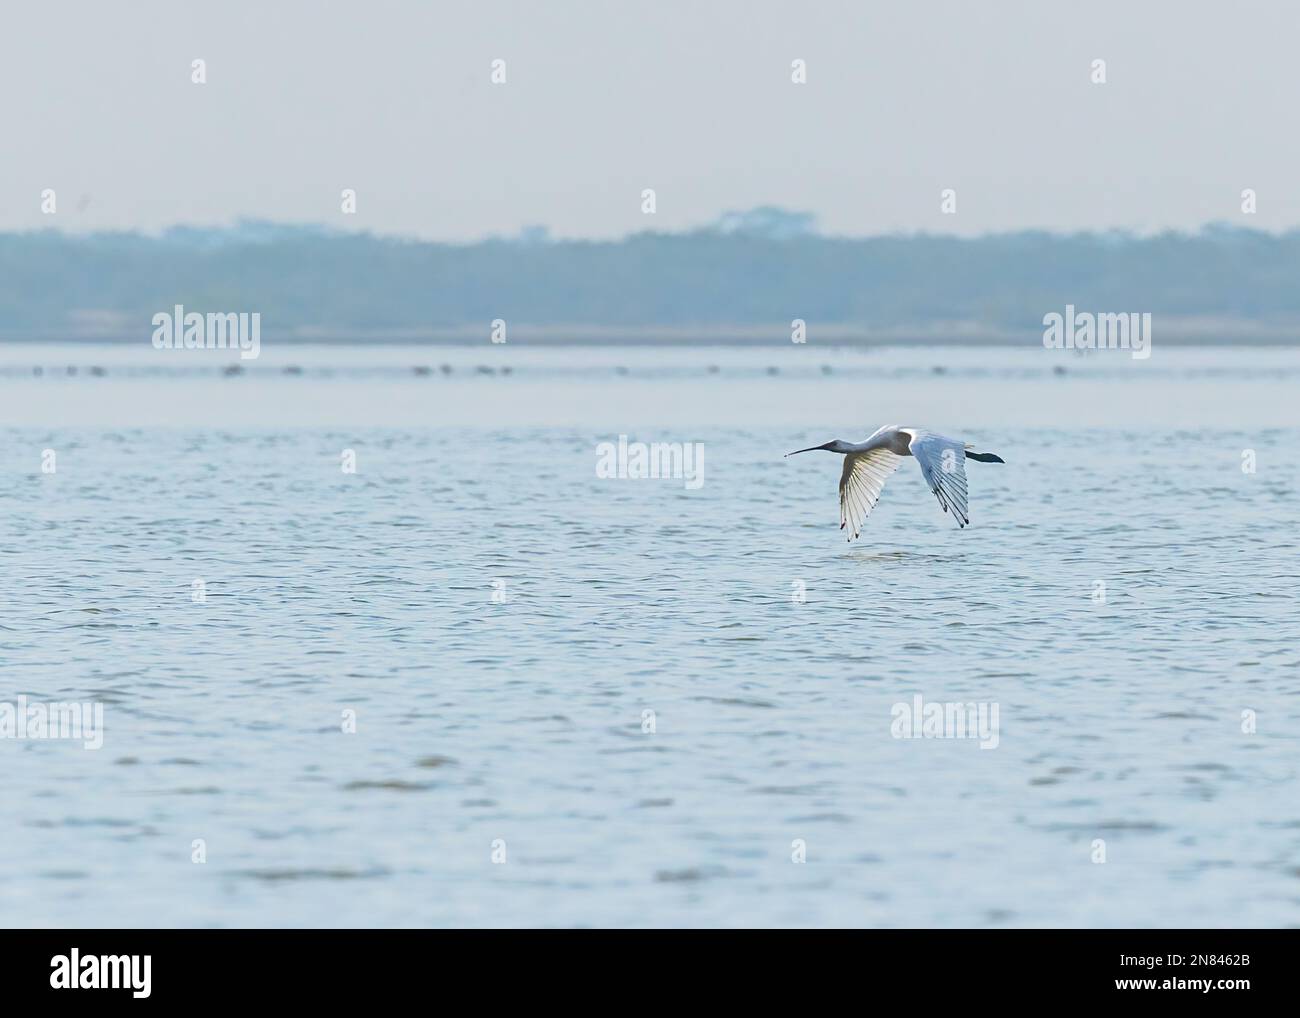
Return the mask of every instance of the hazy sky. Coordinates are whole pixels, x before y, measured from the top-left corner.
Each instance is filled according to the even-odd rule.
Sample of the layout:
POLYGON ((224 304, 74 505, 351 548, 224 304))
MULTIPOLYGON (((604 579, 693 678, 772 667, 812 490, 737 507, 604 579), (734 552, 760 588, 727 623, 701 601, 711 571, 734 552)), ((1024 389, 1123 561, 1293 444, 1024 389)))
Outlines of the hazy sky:
POLYGON ((770 203, 816 213, 823 232, 859 235, 920 230, 969 234, 1022 228, 1159 230, 1225 220, 1275 231, 1300 225, 1300 63, 1295 54, 1300 7, 1289 1, 889 2, 653 0, 647 2, 372 0, 366 2, 11 0, 0 23, 0 229, 133 229, 263 218, 447 239, 470 239, 541 223, 560 236, 609 237, 644 229, 677 230, 710 222, 723 211, 770 203), (357 190, 357 215, 339 211, 343 188, 357 190), (1242 189, 1258 192, 1258 214, 1241 214, 1242 189), (957 214, 939 212, 943 188, 957 190, 957 214), (657 214, 641 213, 642 188, 657 191, 657 214), (57 214, 40 213, 44 188, 57 190, 57 214), (807 62, 807 85, 791 83, 791 60, 807 62), (191 61, 206 60, 207 84, 191 83, 191 61), (1091 83, 1091 62, 1105 59, 1107 84, 1091 83), (506 60, 506 84, 489 80, 494 59, 506 60))

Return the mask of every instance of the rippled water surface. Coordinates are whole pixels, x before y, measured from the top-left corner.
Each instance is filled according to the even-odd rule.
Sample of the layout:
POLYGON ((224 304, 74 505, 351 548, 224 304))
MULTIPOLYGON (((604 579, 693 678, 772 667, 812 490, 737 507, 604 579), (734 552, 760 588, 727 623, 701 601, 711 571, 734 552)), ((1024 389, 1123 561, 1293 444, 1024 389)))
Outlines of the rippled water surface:
POLYGON ((217 355, 96 347, 0 347, 0 701, 94 701, 104 706, 104 744, 0 738, 8 795, 0 826, 0 923, 7 925, 880 925, 1300 925, 1300 737, 1296 449, 1300 447, 1300 352, 1157 349, 1151 360, 995 349, 842 351, 795 349, 272 348, 235 375, 217 355), (905 461, 855 545, 838 532, 838 455, 782 453, 836 437, 859 440, 884 423, 923 424, 1002 454, 1006 465, 969 464, 972 527, 959 532, 905 461), (629 440, 704 443, 704 484, 596 477, 596 444, 629 440), (998 741, 893 738, 891 710, 915 697, 998 705, 998 741))

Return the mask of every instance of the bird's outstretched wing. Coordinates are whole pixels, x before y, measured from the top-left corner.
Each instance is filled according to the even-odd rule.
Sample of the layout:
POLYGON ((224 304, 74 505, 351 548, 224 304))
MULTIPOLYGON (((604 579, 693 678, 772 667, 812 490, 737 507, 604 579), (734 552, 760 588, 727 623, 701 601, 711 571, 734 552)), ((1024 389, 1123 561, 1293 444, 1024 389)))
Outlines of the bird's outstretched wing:
POLYGON ((861 527, 877 502, 886 480, 897 468, 902 458, 885 449, 877 449, 862 453, 846 454, 839 488, 841 508, 841 531, 848 527, 851 533, 849 541, 859 536, 861 527))
POLYGON ((965 451, 963 442, 925 431, 909 430, 911 437, 909 448, 919 464, 926 480, 945 512, 951 511, 959 527, 969 524, 967 483, 964 466, 965 451))

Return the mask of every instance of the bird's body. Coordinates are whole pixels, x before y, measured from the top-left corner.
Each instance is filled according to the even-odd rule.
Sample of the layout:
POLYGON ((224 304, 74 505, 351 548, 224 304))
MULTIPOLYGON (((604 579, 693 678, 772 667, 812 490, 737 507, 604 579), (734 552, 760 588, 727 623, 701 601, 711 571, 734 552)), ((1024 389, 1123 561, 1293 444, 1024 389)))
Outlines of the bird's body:
POLYGON ((969 524, 967 485, 964 464, 967 459, 983 462, 1005 462, 994 454, 976 452, 963 442, 918 428, 893 425, 881 428, 862 443, 852 443, 839 440, 795 452, 824 450, 842 454, 845 458, 840 483, 841 529, 850 529, 850 540, 859 536, 862 525, 878 501, 885 482, 905 456, 916 458, 926 480, 945 512, 951 511, 959 527, 969 524))

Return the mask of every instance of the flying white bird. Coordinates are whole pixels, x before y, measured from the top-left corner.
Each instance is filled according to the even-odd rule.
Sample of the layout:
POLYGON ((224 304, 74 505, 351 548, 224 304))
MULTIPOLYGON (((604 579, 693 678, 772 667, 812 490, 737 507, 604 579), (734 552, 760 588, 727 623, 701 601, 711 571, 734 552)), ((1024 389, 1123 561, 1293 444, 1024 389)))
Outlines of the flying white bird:
POLYGON ((951 511, 960 529, 969 523, 967 485, 964 462, 969 459, 980 462, 1005 463, 1000 457, 991 453, 977 452, 963 442, 917 428, 905 428, 895 425, 880 428, 864 442, 854 443, 837 440, 791 453, 786 456, 809 451, 825 450, 845 455, 845 460, 840 481, 841 529, 851 528, 850 540, 858 537, 863 524, 878 501, 885 482, 906 455, 916 457, 927 482, 945 512, 951 511))

